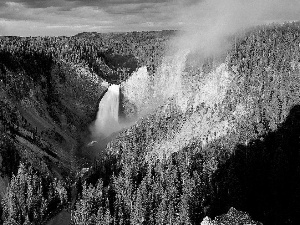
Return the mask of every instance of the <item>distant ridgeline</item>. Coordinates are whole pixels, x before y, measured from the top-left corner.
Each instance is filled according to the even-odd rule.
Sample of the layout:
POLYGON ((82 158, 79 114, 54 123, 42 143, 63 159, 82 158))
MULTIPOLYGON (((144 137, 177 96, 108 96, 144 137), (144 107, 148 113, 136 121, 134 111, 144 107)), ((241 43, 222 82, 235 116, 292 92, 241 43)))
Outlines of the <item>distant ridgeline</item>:
MULTIPOLYGON (((88 66, 89 70, 96 73, 110 83, 118 83, 127 78, 129 74, 136 70, 137 66, 147 66, 150 71, 155 69, 160 62, 161 58, 164 54, 166 45, 171 36, 174 35, 175 31, 153 31, 149 32, 115 33, 102 34, 100 33, 82 33, 72 37, 0 37, 1 54, 6 54, 11 53, 23 60, 30 61, 34 55, 41 54, 51 57, 55 60, 61 61, 72 64, 83 66, 88 66)), ((1 59, 4 60, 7 56, 5 57, 1 59)))
POLYGON ((110 34, 82 33, 72 37, 21 38, 17 37, 0 37, 0 77, 1 105, 0 130, 1 176, 12 177, 9 192, 3 195, 3 218, 7 224, 15 222, 21 224, 36 221, 43 225, 53 215, 45 207, 71 210, 72 224, 200 224, 206 216, 211 218, 226 213, 232 207, 239 211, 246 211, 253 220, 269 224, 300 224, 300 128, 300 28, 298 23, 258 27, 232 38, 232 48, 220 57, 211 57, 199 62, 193 62, 193 55, 179 52, 170 58, 164 57, 170 39, 175 31, 119 33, 110 34), (99 102, 107 90, 107 83, 120 84, 120 95, 128 107, 120 106, 127 120, 137 112, 141 115, 134 125, 121 131, 108 145, 104 154, 91 165, 77 157, 77 151, 84 143, 89 124, 95 120, 99 102), (30 196, 43 196, 35 198, 36 206, 30 196), (46 195, 53 194, 53 201, 46 195), (48 183, 51 188, 45 189, 48 183), (61 182, 52 178, 57 177, 61 182))

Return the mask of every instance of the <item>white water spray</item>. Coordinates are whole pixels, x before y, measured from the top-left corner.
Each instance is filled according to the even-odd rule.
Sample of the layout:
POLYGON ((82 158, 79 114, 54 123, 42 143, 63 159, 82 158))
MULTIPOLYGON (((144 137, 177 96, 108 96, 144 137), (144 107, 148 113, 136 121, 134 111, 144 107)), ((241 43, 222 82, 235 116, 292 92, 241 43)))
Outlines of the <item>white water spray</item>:
POLYGON ((184 88, 182 87, 183 81, 182 73, 185 67, 186 58, 189 52, 188 50, 179 50, 172 55, 165 56, 162 63, 158 68, 154 76, 152 78, 148 73, 146 67, 142 67, 132 74, 132 75, 128 80, 123 83, 123 92, 122 92, 127 99, 129 101, 136 106, 137 114, 136 120, 151 113, 159 107, 165 104, 168 99, 172 98, 180 94, 180 97, 184 97, 183 96, 182 92, 184 88))

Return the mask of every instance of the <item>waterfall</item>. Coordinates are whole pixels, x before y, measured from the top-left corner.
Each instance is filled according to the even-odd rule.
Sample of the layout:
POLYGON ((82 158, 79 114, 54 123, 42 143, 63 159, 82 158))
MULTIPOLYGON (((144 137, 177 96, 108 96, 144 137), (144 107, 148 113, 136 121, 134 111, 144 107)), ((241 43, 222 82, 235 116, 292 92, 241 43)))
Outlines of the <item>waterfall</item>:
POLYGON ((122 128, 120 124, 119 123, 119 96, 120 92, 119 85, 111 85, 106 93, 100 101, 97 116, 94 124, 91 128, 93 139, 99 140, 104 139, 108 137, 113 133, 120 130, 122 128))

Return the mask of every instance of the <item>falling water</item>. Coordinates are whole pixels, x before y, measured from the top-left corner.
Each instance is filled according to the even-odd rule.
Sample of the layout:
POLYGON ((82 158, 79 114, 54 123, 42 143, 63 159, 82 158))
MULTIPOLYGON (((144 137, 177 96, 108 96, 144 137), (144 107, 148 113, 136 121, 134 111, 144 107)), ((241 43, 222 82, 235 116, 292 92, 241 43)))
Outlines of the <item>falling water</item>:
POLYGON ((93 138, 97 140, 99 140, 104 139, 108 137, 113 133, 121 129, 122 128, 120 124, 119 123, 119 85, 111 85, 106 93, 99 103, 99 106, 96 120, 94 124, 91 128, 93 138))

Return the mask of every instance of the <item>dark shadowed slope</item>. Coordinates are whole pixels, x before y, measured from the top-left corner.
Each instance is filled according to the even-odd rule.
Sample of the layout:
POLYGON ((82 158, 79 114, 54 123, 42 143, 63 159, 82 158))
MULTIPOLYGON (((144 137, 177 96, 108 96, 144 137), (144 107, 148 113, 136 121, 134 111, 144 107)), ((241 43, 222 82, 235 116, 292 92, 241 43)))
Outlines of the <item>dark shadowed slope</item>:
POLYGON ((232 156, 217 170, 213 176, 213 180, 214 190, 216 195, 213 201, 215 209, 215 216, 225 209, 231 206, 236 207, 237 209, 249 212, 255 219, 267 224, 300 224, 300 217, 300 138, 300 106, 296 105, 291 110, 285 121, 274 131, 262 136, 258 139, 250 141, 247 145, 237 145, 232 156))

